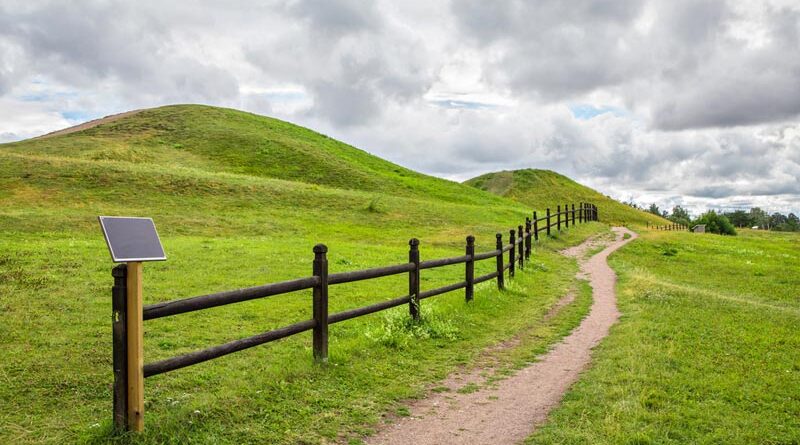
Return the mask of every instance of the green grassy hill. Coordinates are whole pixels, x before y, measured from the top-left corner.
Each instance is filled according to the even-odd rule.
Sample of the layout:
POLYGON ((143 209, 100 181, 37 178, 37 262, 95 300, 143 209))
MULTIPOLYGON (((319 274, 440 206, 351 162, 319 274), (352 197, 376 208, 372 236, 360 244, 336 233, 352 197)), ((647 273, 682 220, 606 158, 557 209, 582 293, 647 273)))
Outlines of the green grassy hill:
MULTIPOLYGON (((111 262, 96 219, 98 215, 151 216, 156 222, 169 261, 145 265, 145 304, 311 275, 312 245, 327 243, 331 273, 406 262, 410 237, 420 238, 422 260, 463 254, 465 236, 475 234, 477 251, 494 250, 494 233, 520 225, 531 210, 527 205, 461 184, 416 173, 309 130, 285 122, 228 109, 184 105, 145 110, 78 131, 0 145, 0 382, 0 443, 129 443, 111 432, 111 262)), ((562 294, 579 288, 574 279, 576 264, 556 251, 605 229, 596 222, 575 227, 537 245, 533 264, 510 281, 507 291, 498 292, 491 281, 477 286, 475 301, 467 306, 460 291, 423 301, 424 326, 410 327, 406 307, 332 325, 329 366, 312 365, 309 333, 146 380, 146 432, 132 443, 319 443, 366 435, 384 413, 401 412, 403 399, 413 397, 457 367, 473 362, 481 350, 523 331, 531 333, 524 355, 544 348, 578 322, 590 299, 580 297, 557 317, 542 319, 562 294)), ((150 362, 284 326, 311 317, 309 291, 145 322, 145 362, 150 362)), ((407 277, 401 275, 366 282, 338 285, 330 290, 331 313, 400 296, 407 291, 407 277)), ((422 290, 463 280, 463 266, 423 271, 422 290)), ((476 276, 493 270, 492 260, 476 264, 476 276)))
POLYGON ((667 220, 652 214, 638 210, 610 198, 588 187, 582 185, 564 176, 550 170, 524 169, 518 170, 489 173, 467 180, 465 184, 499 195, 538 209, 550 207, 554 212, 557 205, 575 201, 590 202, 598 206, 600 220, 614 224, 627 223, 646 225, 647 221, 651 224, 668 224, 667 220))
POLYGON ((392 163, 308 129, 279 120, 236 110, 197 105, 174 105, 143 110, 113 121, 80 131, 3 145, 4 152, 64 157, 76 160, 99 161, 121 161, 144 165, 165 165, 217 173, 241 174, 255 177, 279 179, 327 186, 342 189, 381 192, 392 189, 392 195, 411 196, 427 195, 432 198, 461 202, 486 202, 488 197, 466 192, 464 186, 457 183, 421 174, 392 163))
POLYGON ((73 133, 0 145, 0 229, 20 231, 96 231, 95 215, 135 213, 155 216, 166 233, 245 234, 292 233, 307 226, 318 239, 344 232, 359 235, 358 227, 382 226, 389 232, 400 227, 404 237, 426 235, 428 227, 439 228, 446 224, 495 230, 500 221, 520 217, 527 212, 523 206, 454 182, 416 173, 304 128, 270 118, 228 109, 191 105, 181 105, 145 110, 109 123, 73 133))

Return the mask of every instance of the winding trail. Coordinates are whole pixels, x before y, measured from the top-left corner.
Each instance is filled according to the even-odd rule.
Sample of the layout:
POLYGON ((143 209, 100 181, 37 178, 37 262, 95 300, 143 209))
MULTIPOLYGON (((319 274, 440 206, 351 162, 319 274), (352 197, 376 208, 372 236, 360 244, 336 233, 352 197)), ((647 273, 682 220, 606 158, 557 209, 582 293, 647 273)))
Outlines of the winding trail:
POLYGON ((413 403, 410 409, 411 415, 401 419, 365 440, 370 444, 401 445, 412 443, 416 445, 433 444, 511 444, 521 442, 545 421, 550 410, 559 404, 565 392, 590 363, 592 350, 607 334, 619 317, 615 293, 616 276, 605 260, 610 254, 638 236, 626 228, 614 227, 615 239, 601 251, 587 260, 584 256, 601 242, 592 239, 562 252, 579 260, 580 268, 579 277, 588 279, 593 290, 593 302, 590 312, 576 329, 536 362, 490 388, 484 388, 468 394, 457 393, 453 394, 437 393, 413 403), (632 235, 628 240, 623 238, 625 233, 632 235))

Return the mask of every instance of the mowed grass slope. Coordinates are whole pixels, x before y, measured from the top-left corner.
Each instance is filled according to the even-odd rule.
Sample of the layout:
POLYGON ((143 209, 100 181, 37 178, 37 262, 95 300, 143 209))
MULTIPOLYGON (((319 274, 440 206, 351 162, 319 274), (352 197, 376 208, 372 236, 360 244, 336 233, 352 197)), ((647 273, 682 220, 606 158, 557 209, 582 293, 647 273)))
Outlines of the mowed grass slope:
POLYGON ((538 209, 549 207, 554 214, 558 205, 570 204, 574 201, 591 203, 600 207, 599 220, 613 224, 635 224, 639 225, 654 224, 669 224, 667 220, 658 216, 636 209, 612 199, 588 187, 582 185, 565 176, 549 170, 527 169, 489 173, 464 181, 467 185, 499 195, 538 209))
MULTIPOLYGON (((197 106, 174 106, 148 110, 88 130, 0 146, 0 349, 0 443, 127 442, 110 431, 111 400, 110 261, 96 219, 97 215, 133 215, 154 217, 170 260, 145 265, 145 304, 311 275, 312 245, 327 243, 331 273, 406 262, 409 238, 420 238, 422 260, 463 254, 466 235, 476 235, 478 252, 494 249, 494 234, 523 223, 530 207, 463 185, 415 173, 298 126, 238 111, 197 106)), ((469 362, 484 348, 527 328, 537 330, 530 348, 541 348, 575 324, 586 304, 543 326, 541 318, 559 297, 575 287, 575 264, 555 251, 604 229, 599 223, 578 226, 538 246, 532 264, 511 281, 507 292, 498 292, 491 281, 478 287, 474 304, 465 304, 460 291, 423 302, 424 324, 410 327, 405 307, 331 326, 330 364, 313 366, 309 333, 146 380, 146 431, 134 443, 319 443, 357 437, 370 431, 383 413, 401 408, 400 400, 419 395, 426 385, 469 362)), ((311 317, 311 300, 308 291, 144 323, 146 363, 272 329, 311 317)), ((401 276, 337 286, 331 289, 331 313, 406 294, 407 277, 401 276)), ((463 280, 463 266, 423 272, 422 290, 463 280)), ((493 261, 478 263, 476 275, 492 271, 493 261)))
POLYGON ((533 444, 800 444, 800 261, 800 235, 742 230, 737 237, 670 232, 649 232, 611 257, 612 267, 619 272, 619 306, 624 315, 611 334, 595 351, 595 364, 567 394, 562 405, 551 414, 550 421, 527 442, 533 444))

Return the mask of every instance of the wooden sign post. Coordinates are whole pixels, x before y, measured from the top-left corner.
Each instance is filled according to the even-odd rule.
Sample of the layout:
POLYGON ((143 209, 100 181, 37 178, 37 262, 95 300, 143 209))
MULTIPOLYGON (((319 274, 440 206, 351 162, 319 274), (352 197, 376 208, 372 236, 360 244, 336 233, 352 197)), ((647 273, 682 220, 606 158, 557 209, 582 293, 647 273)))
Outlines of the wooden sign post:
POLYGON ((127 296, 126 300, 127 312, 127 332, 128 404, 128 430, 139 432, 144 430, 144 379, 143 368, 144 364, 143 355, 143 282, 142 277, 143 263, 139 261, 127 262, 127 296))
POLYGON ((112 293, 114 297, 114 393, 114 417, 115 425, 118 429, 140 432, 144 430, 144 369, 143 346, 143 262, 167 260, 153 221, 149 218, 113 217, 100 216, 99 221, 113 261, 126 263, 124 270, 119 270, 120 266, 114 269, 115 283, 112 293), (121 317, 120 288, 123 284, 124 280, 124 312, 121 317))

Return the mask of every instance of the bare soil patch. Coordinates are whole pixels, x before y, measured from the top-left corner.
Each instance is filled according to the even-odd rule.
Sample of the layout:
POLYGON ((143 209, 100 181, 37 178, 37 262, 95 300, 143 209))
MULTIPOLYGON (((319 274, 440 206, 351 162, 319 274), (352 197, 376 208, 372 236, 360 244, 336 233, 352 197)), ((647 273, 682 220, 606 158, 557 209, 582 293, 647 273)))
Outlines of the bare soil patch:
POLYGON ((143 110, 133 110, 127 112, 111 115, 98 119, 93 120, 74 126, 59 130, 34 138, 35 139, 46 139, 55 136, 68 134, 89 129, 103 124, 112 122, 128 116, 133 115, 143 110))

